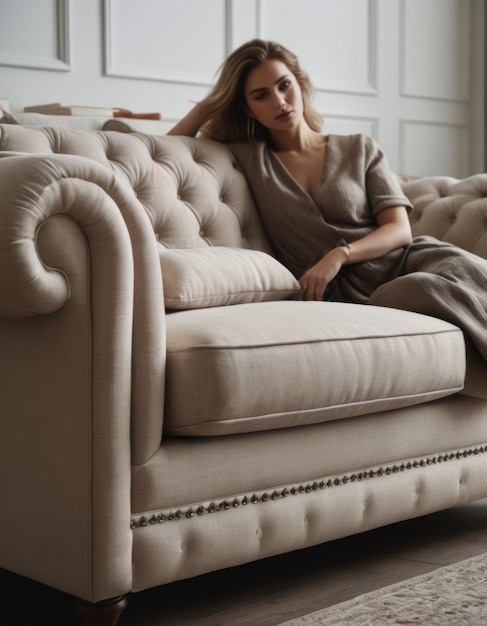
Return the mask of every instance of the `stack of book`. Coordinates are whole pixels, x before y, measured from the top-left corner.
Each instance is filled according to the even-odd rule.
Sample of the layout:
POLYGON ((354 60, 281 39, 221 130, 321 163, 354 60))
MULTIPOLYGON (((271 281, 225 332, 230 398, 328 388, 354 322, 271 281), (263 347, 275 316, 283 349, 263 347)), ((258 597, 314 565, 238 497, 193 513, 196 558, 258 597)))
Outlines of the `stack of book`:
POLYGON ((161 113, 135 113, 123 108, 109 108, 93 106, 63 106, 59 103, 51 103, 49 104, 37 105, 24 107, 24 112, 37 113, 48 115, 80 116, 81 115, 96 116, 115 117, 141 119, 161 120, 161 113))

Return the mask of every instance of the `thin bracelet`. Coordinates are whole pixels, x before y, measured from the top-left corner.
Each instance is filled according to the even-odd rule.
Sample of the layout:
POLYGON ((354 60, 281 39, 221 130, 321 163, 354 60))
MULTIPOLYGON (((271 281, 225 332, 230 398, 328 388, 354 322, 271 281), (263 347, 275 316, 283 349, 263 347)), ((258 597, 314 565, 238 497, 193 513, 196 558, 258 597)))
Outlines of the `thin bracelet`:
POLYGON ((342 247, 347 248, 348 252, 348 257, 347 261, 350 262, 352 252, 350 244, 347 243, 342 246, 342 247))

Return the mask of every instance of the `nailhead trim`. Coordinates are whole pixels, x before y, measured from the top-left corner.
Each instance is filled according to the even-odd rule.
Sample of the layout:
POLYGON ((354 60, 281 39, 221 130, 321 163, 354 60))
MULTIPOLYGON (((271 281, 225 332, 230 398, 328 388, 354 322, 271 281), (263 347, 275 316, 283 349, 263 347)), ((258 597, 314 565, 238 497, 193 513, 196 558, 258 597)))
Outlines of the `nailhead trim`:
POLYGON ((473 448, 444 453, 431 457, 427 457, 392 465, 384 466, 373 469, 331 478, 326 478, 316 481, 275 490, 271 492, 267 491, 249 494, 237 497, 232 500, 223 500, 219 502, 211 502, 206 506, 202 504, 196 507, 173 510, 163 513, 154 514, 150 517, 144 515, 131 520, 131 528, 133 529, 184 519, 190 519, 196 516, 200 516, 251 504, 264 503, 270 501, 342 485, 351 482, 366 480, 380 476, 389 475, 418 468, 468 457, 469 456, 487 453, 487 444, 473 448))

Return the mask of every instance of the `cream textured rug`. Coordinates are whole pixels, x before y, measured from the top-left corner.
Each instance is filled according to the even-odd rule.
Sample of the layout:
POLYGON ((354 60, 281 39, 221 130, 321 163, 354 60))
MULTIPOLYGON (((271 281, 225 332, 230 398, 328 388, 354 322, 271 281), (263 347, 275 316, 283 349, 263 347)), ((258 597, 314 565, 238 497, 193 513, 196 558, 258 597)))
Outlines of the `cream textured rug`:
POLYGON ((396 626, 418 625, 437 626, 487 626, 487 553, 481 555, 372 592, 342 603, 281 624, 281 626, 396 626))

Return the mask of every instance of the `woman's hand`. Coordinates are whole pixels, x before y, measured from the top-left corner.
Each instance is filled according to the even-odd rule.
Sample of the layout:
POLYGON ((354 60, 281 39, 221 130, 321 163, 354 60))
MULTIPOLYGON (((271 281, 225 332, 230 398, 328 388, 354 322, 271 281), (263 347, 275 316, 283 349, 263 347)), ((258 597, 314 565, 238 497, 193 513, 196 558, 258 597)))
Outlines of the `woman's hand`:
POLYGON ((303 292, 304 300, 315 300, 319 301, 323 300, 325 291, 328 285, 338 274, 343 265, 348 262, 350 255, 350 249, 346 246, 340 246, 330 251, 318 262, 313 266, 299 279, 299 283, 303 292))
POLYGON ((412 238, 410 225, 406 209, 402 205, 385 209, 377 215, 377 229, 361 239, 354 241, 350 246, 341 246, 332 250, 306 272, 299 280, 305 300, 322 300, 327 286, 338 274, 343 265, 363 262, 383 257, 393 250, 403 247, 409 244, 412 238))
POLYGON ((214 109, 212 102, 213 98, 208 97, 200 102, 196 103, 186 116, 179 121, 166 135, 180 135, 184 136, 195 137, 200 129, 208 119, 214 109))

